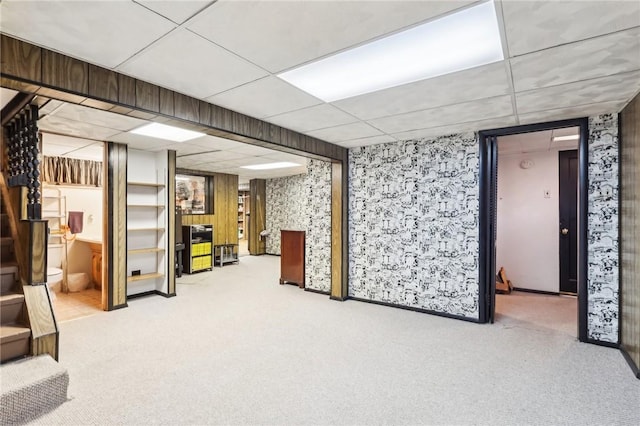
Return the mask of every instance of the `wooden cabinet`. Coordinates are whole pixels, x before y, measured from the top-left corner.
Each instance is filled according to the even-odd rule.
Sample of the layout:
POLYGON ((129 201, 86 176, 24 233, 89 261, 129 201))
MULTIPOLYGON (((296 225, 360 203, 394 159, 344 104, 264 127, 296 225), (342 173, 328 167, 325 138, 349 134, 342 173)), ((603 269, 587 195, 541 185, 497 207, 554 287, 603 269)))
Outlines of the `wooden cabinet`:
POLYGON ((210 225, 191 225, 187 226, 183 226, 183 241, 185 245, 183 260, 185 272, 190 274, 195 272, 212 269, 213 231, 213 227, 210 225))
POLYGON ((297 284, 300 288, 304 288, 305 268, 305 231, 297 231, 281 230, 281 267, 280 284, 289 283, 297 284))

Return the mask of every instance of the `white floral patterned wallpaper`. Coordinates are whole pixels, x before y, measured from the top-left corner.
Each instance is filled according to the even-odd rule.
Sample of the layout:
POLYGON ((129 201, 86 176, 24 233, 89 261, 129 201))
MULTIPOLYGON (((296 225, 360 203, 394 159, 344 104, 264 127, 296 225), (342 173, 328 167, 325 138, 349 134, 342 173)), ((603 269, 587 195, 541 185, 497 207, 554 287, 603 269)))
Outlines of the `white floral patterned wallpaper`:
MULTIPOLYGON (((478 317, 478 275, 479 165, 477 135, 471 133, 354 148, 349 151, 349 296, 417 308, 474 319, 478 317)), ((588 282, 588 336, 596 341, 618 342, 618 145, 617 115, 601 115, 589 119, 588 282)))
POLYGON ((588 299, 588 334, 591 339, 615 343, 618 342, 619 284, 618 208, 619 204, 618 152, 618 114, 607 114, 589 118, 589 143, 588 150, 589 164, 588 177, 589 181, 588 194, 588 275, 587 279, 588 299))
POLYGON ((349 251, 349 296, 478 319, 478 287, 479 149, 475 134, 464 134, 356 148, 349 150, 349 251))
POLYGON ((331 282, 330 259, 331 251, 331 163, 310 159, 307 168, 307 174, 275 179, 267 179, 266 184, 266 226, 269 233, 266 243, 266 253, 280 255, 280 230, 299 230, 306 231, 305 239, 305 287, 311 289, 329 293, 331 282))

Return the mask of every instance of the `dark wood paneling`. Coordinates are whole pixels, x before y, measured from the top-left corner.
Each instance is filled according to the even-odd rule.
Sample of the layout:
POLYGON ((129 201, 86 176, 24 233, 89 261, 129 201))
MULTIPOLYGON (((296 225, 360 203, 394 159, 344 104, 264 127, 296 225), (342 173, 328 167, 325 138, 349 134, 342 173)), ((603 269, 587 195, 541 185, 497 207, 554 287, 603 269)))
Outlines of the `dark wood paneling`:
POLYGON ((226 239, 229 244, 238 244, 238 175, 226 175, 226 198, 227 202, 226 213, 226 239))
POLYGON ((160 108, 159 113, 169 116, 174 116, 174 92, 168 89, 163 88, 159 88, 160 100, 160 108))
POLYGON ((42 81, 44 85, 52 86, 56 88, 70 91, 79 94, 84 95, 88 95, 88 63, 63 55, 48 50, 42 49, 42 81))
POLYGON ((168 227, 166 231, 169 237, 167 262, 168 291, 169 295, 176 295, 176 275, 175 271, 176 257, 175 249, 176 225, 176 216, 174 213, 176 208, 175 187, 176 153, 174 150, 168 150, 167 196, 168 227))
POLYGON ((331 178, 331 299, 344 300, 348 297, 347 262, 348 243, 346 221, 346 203, 343 202, 344 196, 346 175, 345 177, 343 164, 338 162, 332 163, 331 178))
POLYGON ((136 107, 146 110, 156 112, 160 112, 160 91, 158 86, 140 80, 136 80, 136 92, 135 99, 136 107))
POLYGON ((118 102, 118 78, 117 73, 94 65, 90 64, 88 70, 89 75, 88 78, 88 96, 113 102, 118 102))
POLYGON ((126 270, 127 248, 126 219, 127 161, 127 145, 108 142, 107 147, 107 166, 104 192, 106 200, 104 215, 108 218, 105 231, 106 255, 103 261, 107 270, 107 283, 105 296, 107 307, 110 310, 126 306, 126 270))
POLYGON ((31 220, 30 223, 30 260, 30 270, 31 276, 29 284, 36 283, 42 283, 46 282, 47 275, 46 272, 47 264, 46 266, 47 230, 48 223, 46 220, 38 221, 31 220))
POLYGON ((203 101, 199 101, 199 123, 204 125, 206 126, 210 126, 211 124, 211 104, 208 103, 203 101))
POLYGON ((134 78, 124 75, 118 73, 118 102, 135 108, 136 102, 136 82, 134 78))
POLYGON ((266 243, 264 238, 260 238, 260 232, 266 229, 266 180, 262 179, 252 179, 250 182, 250 202, 251 208, 249 226, 249 238, 248 247, 251 255, 261 255, 266 253, 266 243))
POLYGON ((0 45, 0 72, 4 75, 8 75, 32 81, 42 81, 42 55, 41 48, 1 34, 0 45))
POLYGON ((194 122, 199 124, 199 115, 200 109, 199 100, 179 93, 174 93, 174 116, 178 118, 194 122))
POLYGON ((620 116, 621 132, 620 196, 621 200, 620 219, 620 243, 621 263, 620 267, 621 315, 621 346, 635 366, 636 372, 640 366, 640 173, 637 169, 640 165, 640 94, 622 111, 620 116))

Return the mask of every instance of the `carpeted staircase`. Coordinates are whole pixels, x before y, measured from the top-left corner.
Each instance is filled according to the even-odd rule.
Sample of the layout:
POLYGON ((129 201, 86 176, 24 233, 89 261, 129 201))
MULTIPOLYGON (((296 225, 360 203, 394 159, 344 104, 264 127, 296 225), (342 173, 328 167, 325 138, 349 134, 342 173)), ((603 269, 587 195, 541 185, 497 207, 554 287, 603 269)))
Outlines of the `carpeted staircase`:
MULTIPOLYGON (((0 363, 28 355, 29 349, 31 332, 26 321, 24 296, 18 289, 19 270, 15 260, 13 249, 13 240, 10 234, 7 214, 3 211, 0 215, 0 315, 0 363)), ((4 202, 1 207, 4 210, 4 202)))
POLYGON ((66 370, 49 355, 31 356, 31 335, 24 295, 19 284, 19 270, 15 257, 8 216, 5 211, 4 200, 0 199, 1 208, 0 213, 0 365, 0 425, 25 423, 58 406, 66 400, 69 378, 66 370))

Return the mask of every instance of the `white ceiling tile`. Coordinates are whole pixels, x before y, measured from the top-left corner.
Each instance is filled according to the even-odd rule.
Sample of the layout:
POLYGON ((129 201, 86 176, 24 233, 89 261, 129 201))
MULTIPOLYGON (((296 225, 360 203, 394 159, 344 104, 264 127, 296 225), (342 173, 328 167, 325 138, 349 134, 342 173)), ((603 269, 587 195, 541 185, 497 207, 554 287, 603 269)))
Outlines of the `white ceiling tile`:
POLYGON ((109 128, 126 131, 139 127, 147 123, 145 120, 135 118, 111 112, 92 108, 85 106, 66 103, 51 114, 53 116, 109 128))
POLYGON ((144 6, 169 19, 178 24, 182 23, 214 2, 210 0, 174 0, 170 1, 166 0, 133 0, 136 2, 144 6))
POLYGON ((442 135, 472 132, 483 130, 495 129, 512 126, 516 124, 516 120, 514 116, 507 116, 494 119, 485 120, 454 124, 445 126, 421 129, 410 131, 396 133, 392 135, 398 140, 409 140, 429 137, 444 136, 442 135))
POLYGON ((267 117, 323 103, 324 102, 274 76, 264 78, 207 98, 208 102, 257 118, 267 117))
POLYGON ((163 35, 175 28, 175 24, 138 4, 128 1, 16 1, 6 0, 0 3, 0 25, 3 33, 109 68, 113 68, 163 35))
POLYGON ((248 144, 241 144, 241 146, 234 148, 230 149, 231 152, 240 153, 240 154, 256 156, 262 156, 272 154, 273 150, 270 149, 248 144))
POLYGON ((501 96, 497 97, 452 105, 388 117, 371 120, 369 121, 372 125, 386 133, 396 133, 432 127, 437 127, 455 124, 462 122, 467 122, 483 120, 508 116, 513 114, 513 110, 510 96, 501 96))
POLYGON ((176 151, 177 156, 194 154, 206 152, 212 149, 207 149, 200 146, 184 142, 180 143, 176 143, 172 148, 176 151))
POLYGON ((202 99, 267 75, 265 71, 241 58, 193 33, 183 29, 178 29, 120 66, 118 70, 141 79, 163 86, 194 97, 202 99))
POLYGON ((266 118, 266 121, 294 130, 301 132, 308 132, 314 130, 357 122, 358 119, 328 104, 324 104, 266 118))
POLYGON ((301 63, 326 55, 434 17, 471 3, 470 1, 404 1, 372 2, 302 1, 291 2, 259 1, 218 1, 189 23, 188 28, 272 72, 277 72, 301 63))
POLYGON ((501 95, 509 94, 510 88, 505 62, 496 63, 459 72, 379 91, 334 102, 333 105, 364 120, 426 109, 501 95))
POLYGON ((189 141, 189 144, 194 145, 200 146, 208 150, 212 150, 214 149, 221 150, 228 150, 242 147, 246 144, 243 143, 219 137, 209 135, 205 135, 205 136, 195 139, 189 141))
POLYGON ((58 100, 54 99, 50 99, 39 111, 39 116, 42 117, 49 114, 54 113, 57 109, 62 107, 65 103, 65 102, 58 100))
POLYGON ((578 135, 580 131, 579 127, 566 127, 568 128, 554 129, 552 132, 554 137, 561 136, 578 135))
POLYGON ((501 152, 521 152, 524 150, 531 150, 548 149, 552 135, 551 129, 546 131, 533 132, 502 136, 498 138, 498 147, 501 152))
POLYGON ((545 1, 538 0, 534 1, 502 1, 502 8, 510 55, 515 56, 544 49, 630 28, 640 25, 640 1, 545 1))
POLYGON ((381 136, 376 136, 364 138, 350 140, 346 141, 338 142, 336 144, 346 148, 351 148, 356 147, 373 145, 392 142, 396 141, 396 139, 388 135, 379 135, 381 136))
POLYGON ((524 114, 519 114, 519 118, 520 124, 527 124, 567 119, 586 117, 594 115, 612 113, 618 113, 626 105, 627 101, 622 102, 618 101, 607 102, 564 108, 548 110, 524 114))
POLYGON ((301 164, 306 164, 307 159, 305 157, 288 153, 282 152, 274 151, 270 154, 262 157, 272 160, 276 162, 291 162, 301 164))
POLYGON ((640 71, 632 72, 555 86, 520 93, 516 94, 517 113, 521 114, 548 109, 564 108, 609 101, 622 101, 630 99, 640 90, 640 71))
POLYGON ((0 109, 4 108, 13 98, 15 95, 19 93, 20 92, 11 89, 5 88, 0 88, 0 109))
POLYGON ((66 157, 80 159, 84 160, 97 161, 101 162, 104 161, 104 149, 101 142, 93 145, 88 146, 69 152, 64 155, 66 157))
POLYGON ((205 162, 218 162, 232 160, 236 160, 241 159, 247 157, 243 154, 231 151, 218 151, 216 152, 212 152, 194 155, 194 161, 205 162))
POLYGON ((43 133, 42 140, 43 144, 49 147, 55 145, 61 149, 65 149, 68 151, 73 150, 90 145, 95 144, 97 141, 76 137, 66 136, 58 134, 48 133, 43 133))
POLYGON ((562 84, 582 80, 606 76, 640 69, 640 27, 596 38, 557 47, 511 59, 512 72, 515 91, 517 92, 562 84))
POLYGON ((93 124, 71 120, 59 117, 51 116, 46 116, 38 121, 38 128, 42 131, 47 132, 53 132, 71 136, 96 140, 107 140, 112 136, 121 132, 118 130, 97 126, 93 124))
POLYGON ((375 128, 363 122, 354 123, 308 132, 309 135, 322 140, 330 142, 336 142, 373 136, 382 135, 382 132, 375 128))

